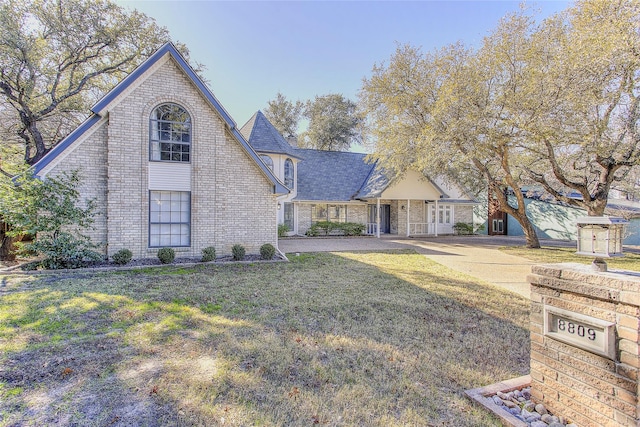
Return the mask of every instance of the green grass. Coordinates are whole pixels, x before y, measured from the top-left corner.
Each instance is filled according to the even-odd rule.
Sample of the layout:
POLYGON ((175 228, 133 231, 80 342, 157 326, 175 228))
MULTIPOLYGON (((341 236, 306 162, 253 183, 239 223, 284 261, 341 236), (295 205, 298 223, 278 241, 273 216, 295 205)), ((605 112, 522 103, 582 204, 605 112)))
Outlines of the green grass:
MULTIPOLYGON (((576 248, 556 247, 543 247, 539 249, 531 249, 520 246, 513 246, 511 247, 501 247, 501 251, 514 255, 523 257, 539 263, 565 263, 569 262, 587 264, 591 264, 593 258, 583 256, 575 254, 576 248)), ((615 257, 606 259, 609 269, 620 269, 625 270, 640 271, 640 254, 632 253, 625 253, 623 257, 615 257)))
POLYGON ((497 419, 475 407, 463 395, 463 391, 527 373, 529 360, 528 301, 448 269, 408 250, 383 253, 304 254, 287 263, 200 266, 171 274, 161 271, 3 277, 0 289, 0 425, 150 425, 301 426, 316 425, 369 426, 471 426, 500 425, 497 419))

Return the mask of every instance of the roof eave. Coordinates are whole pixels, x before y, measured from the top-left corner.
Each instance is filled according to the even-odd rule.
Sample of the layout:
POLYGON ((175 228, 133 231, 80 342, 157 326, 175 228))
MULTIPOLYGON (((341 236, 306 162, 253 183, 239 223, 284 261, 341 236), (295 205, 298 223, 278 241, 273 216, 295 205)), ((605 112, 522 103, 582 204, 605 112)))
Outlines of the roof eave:
POLYGON ((39 161, 31 168, 33 172, 34 176, 39 176, 40 172, 79 138, 102 119, 99 115, 94 114, 89 117, 79 126, 56 145, 39 161))

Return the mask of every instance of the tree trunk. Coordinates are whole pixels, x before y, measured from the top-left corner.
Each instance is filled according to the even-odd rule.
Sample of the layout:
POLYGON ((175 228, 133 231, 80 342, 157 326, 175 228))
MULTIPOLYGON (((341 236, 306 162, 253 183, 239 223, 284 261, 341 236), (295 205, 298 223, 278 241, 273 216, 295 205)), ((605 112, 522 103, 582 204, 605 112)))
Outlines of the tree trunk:
POLYGON ((20 239, 17 237, 9 236, 5 233, 8 231, 8 226, 4 222, 0 222, 0 260, 5 261, 14 261, 16 258, 15 249, 15 243, 20 239))
POLYGON ((522 216, 520 213, 520 209, 518 209, 515 215, 511 215, 518 221, 522 227, 525 235, 526 241, 526 246, 529 248, 533 248, 537 249, 540 248, 539 238, 538 240, 537 234, 533 225, 525 213, 522 216))
POLYGON ((588 216, 604 216, 605 210, 608 202, 607 198, 600 195, 596 195, 596 196, 591 202, 587 204, 587 210, 588 216))
POLYGON ((25 142, 25 162, 29 165, 33 165, 43 158, 48 151, 45 146, 44 139, 38 127, 38 122, 30 113, 20 112, 20 117, 22 126, 18 134, 25 142), (35 148, 35 152, 31 151, 35 148))
POLYGON ((518 189, 514 191, 514 195, 517 201, 518 207, 515 208, 509 204, 507 193, 505 189, 499 185, 495 184, 490 186, 490 193, 495 195, 499 204, 500 209, 515 218, 519 223, 522 226, 526 241, 526 246, 529 248, 540 248, 540 244, 534 227, 530 220, 526 214, 526 206, 522 192, 518 189))

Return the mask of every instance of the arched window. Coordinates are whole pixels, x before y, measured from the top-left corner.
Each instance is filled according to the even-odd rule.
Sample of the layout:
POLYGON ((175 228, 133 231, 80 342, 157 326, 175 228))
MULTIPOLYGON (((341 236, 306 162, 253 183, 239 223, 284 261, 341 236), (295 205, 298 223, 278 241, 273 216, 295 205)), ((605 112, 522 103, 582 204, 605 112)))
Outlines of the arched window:
POLYGON ((191 128, 191 120, 189 115, 184 108, 176 104, 167 103, 159 106, 154 109, 150 118, 150 160, 155 161, 184 162, 190 162, 191 128))
POLYGON ((262 160, 269 168, 272 172, 274 166, 273 161, 270 156, 266 155, 262 155, 260 156, 262 160))
POLYGON ((284 167, 284 183, 287 188, 292 189, 294 188, 294 165, 292 160, 288 158, 288 159, 285 160, 284 167))

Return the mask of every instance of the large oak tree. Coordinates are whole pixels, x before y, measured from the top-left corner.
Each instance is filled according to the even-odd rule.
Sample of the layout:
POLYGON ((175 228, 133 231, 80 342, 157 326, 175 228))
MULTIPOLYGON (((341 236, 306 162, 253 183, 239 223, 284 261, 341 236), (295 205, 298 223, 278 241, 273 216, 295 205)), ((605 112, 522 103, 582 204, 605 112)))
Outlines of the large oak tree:
POLYGON ((513 14, 503 19, 497 29, 485 39, 481 48, 477 52, 458 44, 425 54, 410 46, 400 46, 388 65, 375 66, 371 79, 365 79, 360 96, 362 111, 367 114, 369 129, 375 144, 373 156, 386 167, 400 174, 410 168, 418 169, 430 176, 447 176, 479 192, 487 189, 498 201, 500 208, 511 215, 522 225, 529 248, 540 247, 534 227, 526 214, 526 207, 521 189, 524 185, 520 159, 521 151, 519 143, 523 133, 516 121, 519 98, 525 84, 523 69, 532 23, 531 19, 521 14, 513 14))
POLYGON ((321 96, 316 96, 314 100, 307 101, 303 114, 309 121, 308 128, 302 136, 302 142, 307 147, 321 150, 348 151, 352 144, 361 142, 361 120, 356 113, 357 106, 354 102, 340 94, 329 94, 321 96))
MULTIPOLYGON (((30 165, 35 163, 86 117, 89 106, 166 41, 170 39, 166 29, 157 25, 153 19, 136 11, 128 11, 108 0, 0 0, 0 91, 3 125, 1 129, 3 144, 21 145, 23 161, 30 165)), ((0 164, 0 170, 8 169, 4 164, 0 164)))
POLYGON ((552 17, 537 25, 525 10, 505 17, 476 51, 456 45, 425 54, 410 46, 400 47, 388 64, 374 67, 372 76, 364 81, 360 101, 374 144, 376 158, 388 167, 401 173, 409 167, 416 167, 432 175, 446 174, 465 183, 485 185, 498 199, 500 207, 521 223, 530 248, 540 246, 527 214, 522 190, 536 185, 561 202, 586 209, 590 215, 603 215, 610 189, 623 187, 640 163, 640 141, 638 129, 640 63, 639 2, 583 0, 567 11, 552 17), (576 190, 582 198, 569 197, 576 190))
POLYGON ((529 170, 530 176, 556 199, 573 206, 585 209, 591 215, 604 215, 609 193, 612 188, 637 192, 638 181, 633 179, 632 169, 640 164, 640 131, 639 127, 640 99, 640 1, 580 1, 572 8, 547 20, 535 34, 531 42, 531 54, 527 61, 529 86, 522 103, 522 114, 530 117, 525 124, 527 136, 523 147, 533 155, 529 170), (570 191, 578 193, 581 197, 568 197, 570 191), (631 181, 637 188, 628 188, 631 181))

